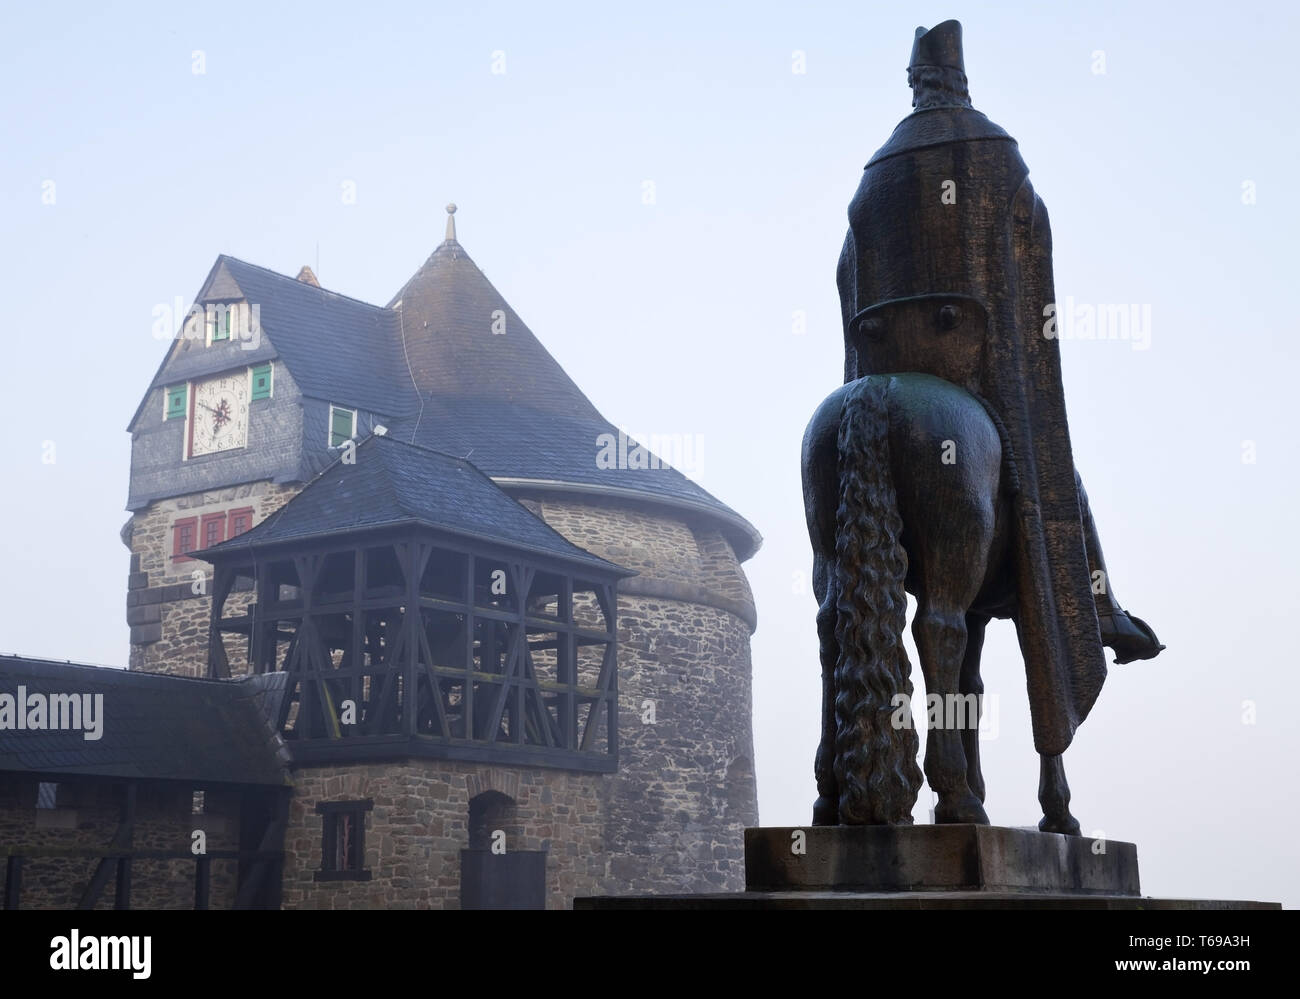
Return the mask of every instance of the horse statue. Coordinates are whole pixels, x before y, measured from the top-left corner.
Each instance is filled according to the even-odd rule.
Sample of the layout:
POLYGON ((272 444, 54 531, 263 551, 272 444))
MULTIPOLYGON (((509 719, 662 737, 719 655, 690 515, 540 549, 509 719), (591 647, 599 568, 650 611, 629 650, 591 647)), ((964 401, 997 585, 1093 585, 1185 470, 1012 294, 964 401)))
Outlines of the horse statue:
POLYGON ((815 824, 906 824, 922 781, 912 720, 910 666, 901 642, 908 592, 917 599, 913 631, 930 700, 976 708, 962 725, 944 717, 927 739, 925 773, 938 796, 936 822, 988 824, 979 759, 980 657, 986 625, 994 617, 1014 620, 1024 657, 1035 746, 1041 760, 1041 831, 1079 834, 1061 759, 1106 679, 1105 645, 1120 663, 1152 658, 1164 648, 1149 625, 1120 606, 1110 585, 1095 524, 1072 455, 1061 375, 1049 220, 1013 138, 971 105, 958 21, 917 29, 907 73, 914 108, 868 162, 848 210, 849 227, 837 272, 845 339, 845 383, 821 404, 803 440, 803 489, 812 545, 824 696, 821 740, 816 759, 815 824))
MULTIPOLYGON (((962 294, 928 294, 869 307, 856 319, 855 351, 877 371, 839 387, 820 405, 803 438, 802 473, 805 507, 814 556, 813 578, 823 680, 822 732, 815 765, 818 794, 814 824, 906 824, 923 779, 915 761, 920 743, 912 721, 910 663, 901 641, 908 592, 917 599, 912 628, 928 693, 943 705, 974 706, 956 725, 947 711, 927 739, 925 774, 938 797, 935 821, 988 824, 979 758, 978 727, 983 691, 980 658, 986 626, 992 618, 1011 619, 1022 629, 1019 608, 1026 592, 1013 541, 1022 486, 1008 433, 992 404, 979 393, 980 363, 988 337, 988 314, 978 299, 962 294)), ((1125 662, 1152 657, 1164 648, 1144 621, 1123 611, 1109 592, 1097 597, 1101 639, 1125 662)), ((1040 753, 1040 830, 1078 836, 1081 827, 1071 813, 1062 753, 1040 753)), ((1082 483, 1074 472, 1081 505, 1083 539, 1092 561, 1104 566, 1082 483)))
MULTIPOLYGON (((869 375, 838 388, 820 405, 803 439, 803 489, 814 558, 813 578, 823 678, 822 733, 815 764, 818 798, 814 808, 814 824, 906 824, 923 779, 916 763, 919 738, 900 702, 912 698, 911 666, 901 640, 906 611, 906 591, 916 596, 917 608, 912 627, 928 692, 951 704, 950 695, 982 697, 980 654, 987 621, 1015 615, 1015 592, 1008 539, 1012 476, 1004 461, 1002 442, 991 412, 967 390, 928 373, 869 375)), ((924 771, 937 795, 936 822, 989 824, 983 805, 986 790, 979 763, 978 712, 959 730, 944 725, 929 731, 924 771)), ((1078 835, 1079 824, 1069 812, 1069 790, 1060 756, 1043 756, 1040 801, 1045 812, 1041 830, 1078 835)))

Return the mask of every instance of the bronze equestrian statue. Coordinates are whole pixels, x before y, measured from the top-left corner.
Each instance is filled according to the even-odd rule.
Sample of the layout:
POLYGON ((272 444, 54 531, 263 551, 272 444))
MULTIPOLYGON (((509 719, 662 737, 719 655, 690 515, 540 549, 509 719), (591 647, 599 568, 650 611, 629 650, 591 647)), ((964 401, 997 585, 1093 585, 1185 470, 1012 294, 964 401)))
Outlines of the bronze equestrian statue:
MULTIPOLYGON (((913 631, 929 694, 982 696, 979 665, 985 627, 991 618, 1013 619, 1025 663, 1035 746, 1041 757, 1041 831, 1078 835, 1061 757, 1098 696, 1107 672, 1103 645, 1115 651, 1117 664, 1155 657, 1163 648, 1151 628, 1116 602, 1081 481, 1074 468, 1064 404, 1058 342, 1046 320, 1055 302, 1048 217, 1012 137, 970 105, 958 21, 947 21, 930 30, 918 27, 908 74, 915 109, 870 160, 849 210, 849 230, 836 274, 845 328, 845 384, 821 404, 806 433, 802 456, 805 505, 812 543, 823 683, 822 739, 816 757, 815 824, 907 824, 922 781, 915 724, 900 724, 900 705, 912 695, 909 663, 901 641, 908 591, 917 599, 913 631)), ((924 772, 937 795, 936 822, 987 824, 976 719, 968 725, 929 730, 924 772)))

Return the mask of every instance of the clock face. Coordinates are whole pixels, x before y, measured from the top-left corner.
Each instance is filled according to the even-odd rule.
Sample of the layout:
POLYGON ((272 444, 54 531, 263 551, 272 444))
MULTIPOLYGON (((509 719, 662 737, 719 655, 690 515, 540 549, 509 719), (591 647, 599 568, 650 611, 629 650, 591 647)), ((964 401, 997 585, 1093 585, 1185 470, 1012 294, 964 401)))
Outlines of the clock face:
POLYGON ((193 393, 194 399, 189 438, 191 457, 244 447, 247 441, 249 382, 248 370, 238 372, 194 384, 193 393))

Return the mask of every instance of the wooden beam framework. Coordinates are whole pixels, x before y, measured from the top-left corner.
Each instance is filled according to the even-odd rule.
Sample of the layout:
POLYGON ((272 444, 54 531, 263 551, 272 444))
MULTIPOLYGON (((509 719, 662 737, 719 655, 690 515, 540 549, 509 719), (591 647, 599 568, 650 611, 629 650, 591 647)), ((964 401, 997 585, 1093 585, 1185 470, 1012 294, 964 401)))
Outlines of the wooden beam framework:
POLYGON ((277 723, 299 762, 332 761, 414 751, 421 754, 609 771, 617 766, 617 692, 616 575, 584 579, 567 563, 488 544, 476 547, 417 528, 377 536, 334 538, 258 555, 239 565, 216 566, 208 669, 213 677, 230 675, 226 635, 247 637, 249 661, 256 672, 283 671, 290 674, 277 723), (224 614, 224 604, 240 575, 254 579, 256 594, 249 613, 224 614))

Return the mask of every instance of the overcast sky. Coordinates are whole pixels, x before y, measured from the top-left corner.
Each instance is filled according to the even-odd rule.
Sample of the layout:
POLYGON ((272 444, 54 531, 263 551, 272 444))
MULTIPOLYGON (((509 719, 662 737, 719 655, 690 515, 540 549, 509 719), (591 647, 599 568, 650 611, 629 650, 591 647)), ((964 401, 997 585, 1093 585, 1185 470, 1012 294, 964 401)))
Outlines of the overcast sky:
MULTIPOLYGON (((127 424, 165 349, 151 334, 154 305, 192 299, 219 252, 291 274, 310 263, 325 287, 383 305, 442 239, 445 202, 457 202, 460 242, 603 413, 635 434, 685 435, 698 445, 696 480, 755 523, 767 540, 748 567, 760 615, 754 642, 754 716, 761 822, 774 826, 808 822, 819 705, 818 663, 798 467, 799 439, 817 403, 840 383, 843 356, 834 270, 861 167, 910 108, 904 74, 915 26, 960 18, 973 103, 1016 137, 1053 222, 1057 301, 1150 306, 1149 340, 1065 340, 1062 354, 1073 443, 1120 601, 1152 624, 1169 649, 1155 661, 1116 667, 1065 761, 1083 830, 1138 843, 1144 894, 1300 901, 1297 861, 1297 541, 1295 164, 1300 157, 1291 48, 1299 25, 1293 4, 1086 3, 1032 5, 825 3, 485 4, 259 4, 9 5, 0 18, 0 203, 8 457, 0 503, 0 650, 116 665, 125 664, 127 424)), ((1009 623, 993 625, 984 656, 987 693, 997 698, 997 733, 983 745, 989 816, 1000 825, 1034 825, 1040 815, 1023 668, 1009 623)))

